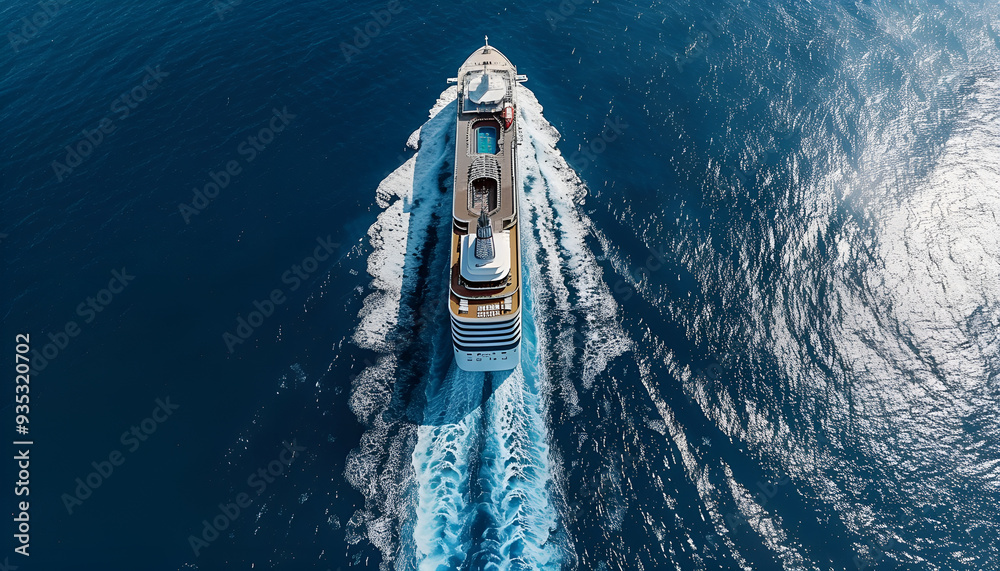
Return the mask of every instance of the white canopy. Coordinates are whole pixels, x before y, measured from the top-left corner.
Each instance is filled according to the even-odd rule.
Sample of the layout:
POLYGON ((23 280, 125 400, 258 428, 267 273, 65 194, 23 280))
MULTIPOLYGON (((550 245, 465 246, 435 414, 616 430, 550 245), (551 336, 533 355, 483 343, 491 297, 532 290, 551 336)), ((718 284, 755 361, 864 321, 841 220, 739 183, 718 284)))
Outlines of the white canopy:
POLYGON ((496 73, 480 72, 471 76, 468 84, 467 95, 471 101, 477 104, 489 104, 498 102, 506 95, 506 85, 502 76, 496 73))
POLYGON ((495 257, 490 260, 481 260, 475 257, 475 250, 476 234, 469 234, 462 237, 461 264, 460 272, 463 277, 471 282, 488 282, 501 280, 509 274, 511 266, 510 236, 508 231, 493 233, 495 244, 495 257))

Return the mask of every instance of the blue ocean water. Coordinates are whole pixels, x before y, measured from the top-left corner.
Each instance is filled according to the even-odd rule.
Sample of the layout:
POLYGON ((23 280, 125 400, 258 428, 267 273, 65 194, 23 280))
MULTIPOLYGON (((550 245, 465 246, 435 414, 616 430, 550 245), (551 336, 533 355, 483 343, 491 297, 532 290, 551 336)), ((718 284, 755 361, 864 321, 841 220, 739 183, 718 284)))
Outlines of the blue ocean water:
POLYGON ((995 230, 1000 212, 1000 8, 971 2, 548 2, 485 6, 480 3, 158 2, 134 4, 7 2, 0 10, 8 44, 0 50, 0 106, 6 137, 0 162, 3 339, 29 332, 36 357, 31 379, 31 559, 7 551, 23 569, 1000 569, 1000 408, 1000 240, 995 230), (486 36, 530 79, 519 96, 527 298, 525 360, 510 374, 468 375, 450 366, 440 255, 447 221, 453 103, 445 81, 486 36), (177 406, 165 418, 156 399, 177 406))

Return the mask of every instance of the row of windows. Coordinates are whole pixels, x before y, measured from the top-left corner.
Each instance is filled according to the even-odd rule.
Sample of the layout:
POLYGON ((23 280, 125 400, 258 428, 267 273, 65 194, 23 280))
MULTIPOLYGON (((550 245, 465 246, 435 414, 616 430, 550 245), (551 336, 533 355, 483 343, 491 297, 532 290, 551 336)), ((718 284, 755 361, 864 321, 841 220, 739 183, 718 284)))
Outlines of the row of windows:
POLYGON ((519 326, 513 330, 505 333, 481 334, 477 334, 469 335, 460 333, 456 330, 452 330, 452 336, 454 341, 466 344, 481 344, 485 343, 494 344, 509 342, 520 337, 521 332, 519 326))
POLYGON ((461 351, 468 352, 478 352, 505 351, 517 348, 520 343, 520 337, 515 341, 504 345, 474 346, 470 346, 459 344, 458 342, 454 342, 455 348, 461 351))
POLYGON ((476 352, 506 350, 515 348, 519 345, 521 335, 520 312, 513 320, 500 324, 493 324, 475 327, 471 327, 452 319, 452 336, 455 347, 463 351, 476 352))
POLYGON ((505 345, 511 343, 515 343, 520 340, 521 331, 519 330, 509 335, 501 336, 478 337, 466 338, 453 333, 453 341, 458 345, 480 348, 481 349, 487 346, 498 345, 505 345))

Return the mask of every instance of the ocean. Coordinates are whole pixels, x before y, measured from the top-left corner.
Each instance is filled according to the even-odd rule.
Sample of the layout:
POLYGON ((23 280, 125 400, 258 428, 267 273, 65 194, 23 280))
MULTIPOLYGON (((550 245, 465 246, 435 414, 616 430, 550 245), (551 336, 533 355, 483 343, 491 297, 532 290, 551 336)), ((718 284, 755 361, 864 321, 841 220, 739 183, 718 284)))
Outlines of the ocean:
POLYGON ((24 569, 186 569, 435 570, 1000 569, 1000 64, 1000 6, 973 2, 715 1, 657 3, 569 0, 514 4, 217 0, 115 4, 79 0, 13 1, 0 7, 8 44, 0 50, 0 114, 7 135, 0 158, 3 348, 15 361, 4 417, 12 443, 4 475, 12 516, 2 563, 24 569), (456 106, 447 80, 486 37, 530 79, 518 90, 526 315, 522 364, 505 373, 465 373, 452 363, 444 293, 456 106))

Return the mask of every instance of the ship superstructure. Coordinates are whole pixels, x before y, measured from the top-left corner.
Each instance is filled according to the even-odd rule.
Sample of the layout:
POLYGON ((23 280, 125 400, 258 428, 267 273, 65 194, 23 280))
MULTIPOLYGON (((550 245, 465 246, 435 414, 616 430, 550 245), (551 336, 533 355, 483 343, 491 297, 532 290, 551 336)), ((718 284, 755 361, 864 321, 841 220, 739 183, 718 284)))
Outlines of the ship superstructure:
POLYGON ((449 307, 455 358, 459 368, 471 371, 492 371, 513 369, 520 361, 522 280, 519 226, 519 195, 516 154, 519 127, 516 123, 516 83, 525 80, 505 56, 489 44, 487 39, 485 45, 471 55, 459 69, 457 77, 449 79, 458 86, 458 115, 456 145, 449 307))

